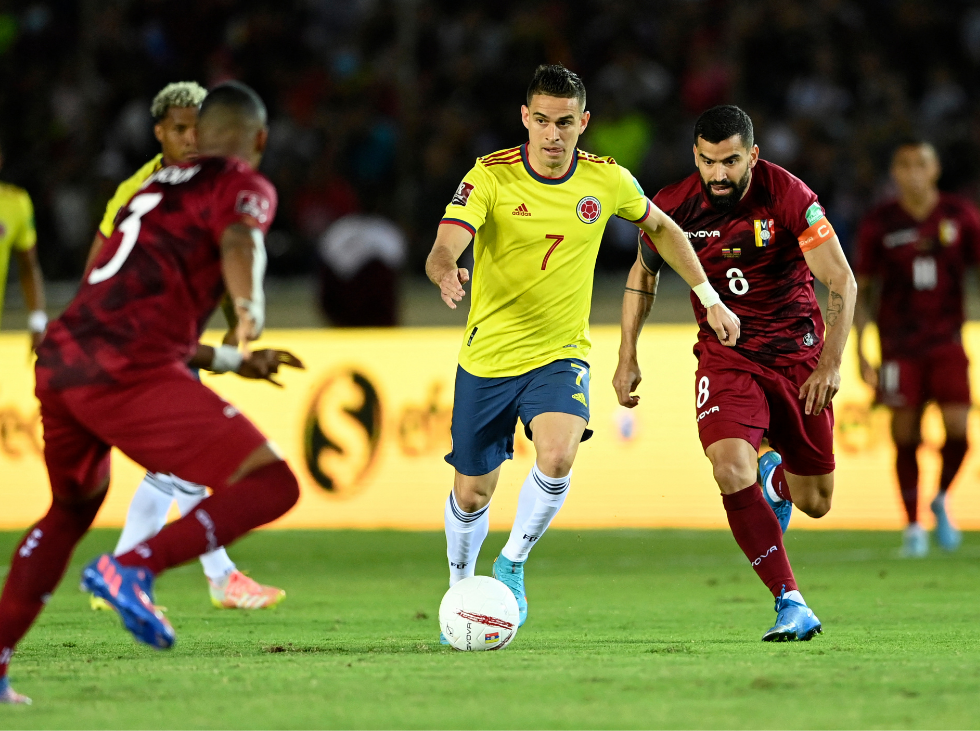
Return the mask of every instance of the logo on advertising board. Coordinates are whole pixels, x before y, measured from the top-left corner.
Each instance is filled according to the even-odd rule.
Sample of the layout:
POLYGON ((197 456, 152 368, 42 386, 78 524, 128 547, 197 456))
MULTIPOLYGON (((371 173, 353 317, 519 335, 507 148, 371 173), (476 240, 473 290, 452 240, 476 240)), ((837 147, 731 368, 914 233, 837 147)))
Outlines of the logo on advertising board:
POLYGON ((469 197, 475 186, 472 184, 464 181, 460 183, 452 199, 451 204, 465 207, 469 197))
POLYGON ((304 431, 304 453, 306 466, 313 480, 328 493, 342 497, 350 497, 364 488, 364 478, 374 463, 380 441, 382 421, 381 404, 377 390, 370 380, 360 372, 350 369, 342 369, 328 376, 317 391, 308 409, 304 431))
POLYGON ((577 205, 576 210, 578 216, 581 221, 587 224, 595 223, 599 218, 601 214, 601 205, 598 199, 592 196, 586 196, 581 199, 577 205))

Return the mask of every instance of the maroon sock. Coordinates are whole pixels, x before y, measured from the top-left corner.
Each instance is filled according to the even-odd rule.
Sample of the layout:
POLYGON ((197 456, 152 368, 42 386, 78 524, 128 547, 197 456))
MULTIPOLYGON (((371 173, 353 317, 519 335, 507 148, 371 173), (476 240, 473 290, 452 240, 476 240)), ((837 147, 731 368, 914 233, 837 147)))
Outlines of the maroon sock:
POLYGON ((253 471, 234 484, 217 489, 214 494, 202 501, 188 514, 163 529, 157 535, 117 558, 122 565, 145 567, 155 574, 228 544, 255 528, 278 518, 290 509, 298 500, 299 488, 295 477, 285 462, 278 461, 253 471))
POLYGON ((775 515, 766 502, 759 485, 755 484, 736 493, 722 496, 729 523, 734 537, 760 578, 777 599, 784 586, 787 592, 798 589, 783 543, 781 528, 775 515))
POLYGON ((792 498, 785 478, 785 474, 783 464, 778 464, 773 471, 771 483, 774 491, 780 498, 792 502, 792 498))
POLYGON ((941 449, 942 463, 942 468, 940 482, 940 493, 946 493, 955 478, 964 460, 968 447, 966 439, 952 439, 948 438, 941 449))
POLYGON ((27 632, 61 580, 76 545, 89 528, 102 502, 104 493, 95 499, 78 505, 67 506, 53 502, 46 515, 25 535, 15 551, 0 600, 0 677, 6 676, 7 668, 16 645, 27 632))
POLYGON ((917 522, 919 469, 917 461, 917 451, 918 445, 897 445, 896 468, 901 496, 906 512, 909 525, 917 522))

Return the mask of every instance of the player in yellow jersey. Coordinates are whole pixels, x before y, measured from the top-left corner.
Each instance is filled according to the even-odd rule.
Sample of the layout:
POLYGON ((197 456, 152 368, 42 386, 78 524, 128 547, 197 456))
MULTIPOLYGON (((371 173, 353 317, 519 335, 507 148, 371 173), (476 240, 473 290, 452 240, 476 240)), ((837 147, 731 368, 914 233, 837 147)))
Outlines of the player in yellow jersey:
MULTIPOLYGON (((176 82, 168 85, 157 94, 151 105, 155 136, 161 146, 161 152, 143 166, 131 177, 121 183, 110 200, 92 246, 86 270, 90 267, 102 245, 113 233, 116 216, 151 175, 165 166, 190 161, 197 155, 196 126, 198 109, 207 94, 206 90, 195 82, 176 82)), ((124 527, 114 553, 118 556, 159 532, 165 525, 172 501, 176 501, 180 514, 185 515, 207 496, 206 488, 173 475, 148 472, 134 494, 124 527)), ((219 608, 259 609, 274 606, 286 595, 280 588, 259 584, 239 571, 223 547, 199 557, 208 581, 212 603, 219 608)), ((240 371, 242 356, 232 344, 213 349, 214 358, 202 360, 214 372, 240 371)), ((284 351, 258 351, 253 355, 260 358, 272 354, 272 373, 279 363, 300 363, 284 351)), ((103 600, 91 597, 92 609, 109 609, 103 600)), ((248 377, 269 377, 252 372, 248 377)), ((202 345, 204 351, 213 350, 202 345)))
MULTIPOLYGON (((17 256, 19 276, 26 304, 29 310, 28 327, 31 337, 31 348, 35 348, 43 337, 47 324, 43 279, 36 252, 36 235, 32 202, 26 190, 7 183, 0 183, 0 317, 2 317, 9 263, 12 255, 17 256)), ((3 153, 0 149, 0 168, 3 163, 3 153)))
POLYGON ((473 299, 460 351, 452 421, 452 451, 445 459, 456 468, 454 487, 446 502, 445 519, 451 584, 474 574, 475 562, 489 526, 488 508, 503 462, 512 457, 515 426, 519 417, 536 450, 536 462, 521 488, 516 518, 509 540, 494 563, 494 576, 508 586, 517 598, 522 625, 527 615, 523 568, 529 552, 562 506, 569 488, 571 468, 580 442, 589 438, 589 317, 595 262, 605 223, 614 215, 630 220, 656 240, 666 259, 708 306, 709 322, 724 345, 734 345, 739 333, 739 319, 720 302, 682 230, 647 199, 631 174, 611 159, 582 152, 575 145, 589 122, 584 86, 578 76, 559 65, 538 67, 531 82, 521 114, 530 139, 524 145, 482 157, 462 181, 446 211, 426 265, 427 274, 451 309, 463 298, 470 273, 457 266, 457 259, 475 236, 473 299))

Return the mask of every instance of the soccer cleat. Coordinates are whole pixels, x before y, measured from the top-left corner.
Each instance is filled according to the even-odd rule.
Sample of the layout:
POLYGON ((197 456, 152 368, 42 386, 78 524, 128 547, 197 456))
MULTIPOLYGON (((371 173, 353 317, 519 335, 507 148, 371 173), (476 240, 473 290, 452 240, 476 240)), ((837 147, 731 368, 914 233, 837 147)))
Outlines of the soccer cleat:
POLYGON ((519 627, 525 623, 528 611, 528 606, 524 584, 524 562, 512 562, 501 554, 494 561, 492 573, 494 578, 501 582, 510 589, 516 598, 519 610, 519 627))
POLYGON ((153 575, 147 569, 123 566, 111 555, 103 554, 86 566, 82 573, 82 588, 107 602, 120 616, 126 629, 139 641, 158 649, 168 649, 175 643, 175 632, 160 610, 152 604, 153 575))
POLYGON ((922 558, 928 555, 929 549, 928 534, 918 523, 914 523, 907 526, 903 533, 903 543, 900 556, 904 558, 922 558))
POLYGON ((785 586, 774 604, 777 615, 776 624, 764 634, 762 641, 767 642, 802 641, 809 641, 814 635, 822 632, 822 625, 811 609, 804 604, 785 598, 785 586))
POLYGON ((6 676, 0 678, 0 704, 25 705, 32 705, 32 700, 28 697, 20 694, 14 691, 10 686, 8 677, 6 676))
POLYGON ((208 579, 210 593, 212 604, 217 608, 261 609, 274 607, 284 599, 285 591, 277 587, 261 585, 236 569, 230 573, 222 585, 208 579))
POLYGON ((103 599, 93 594, 90 594, 89 599, 90 608, 94 611, 112 611, 113 608, 103 599))
POLYGON ((788 527, 792 513, 793 505, 790 500, 784 500, 774 499, 774 493, 771 494, 772 488, 771 481, 774 469, 782 462, 781 455, 774 451, 768 451, 758 458, 758 468, 759 482, 762 487, 763 495, 775 514, 784 535, 788 527))
POLYGON ((439 639, 440 645, 450 645, 449 641, 447 639, 442 631, 440 631, 440 634, 439 639))
POLYGON ((939 493, 930 504, 931 509, 935 517, 936 522, 935 531, 936 539, 941 548, 947 551, 954 551, 960 546, 962 539, 962 535, 960 531, 953 526, 946 511, 945 501, 946 493, 939 493))

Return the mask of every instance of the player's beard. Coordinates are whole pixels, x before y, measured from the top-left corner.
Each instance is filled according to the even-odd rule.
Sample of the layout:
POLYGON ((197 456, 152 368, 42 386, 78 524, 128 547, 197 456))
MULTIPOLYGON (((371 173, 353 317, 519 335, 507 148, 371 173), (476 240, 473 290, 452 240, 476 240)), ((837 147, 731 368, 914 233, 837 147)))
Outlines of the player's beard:
POLYGON ((721 212, 728 212, 735 208, 742 197, 750 182, 751 168, 748 168, 743 176, 738 182, 726 181, 726 186, 733 191, 723 196, 719 196, 712 193, 711 186, 706 183, 702 177, 702 181, 706 196, 712 207, 721 212))

